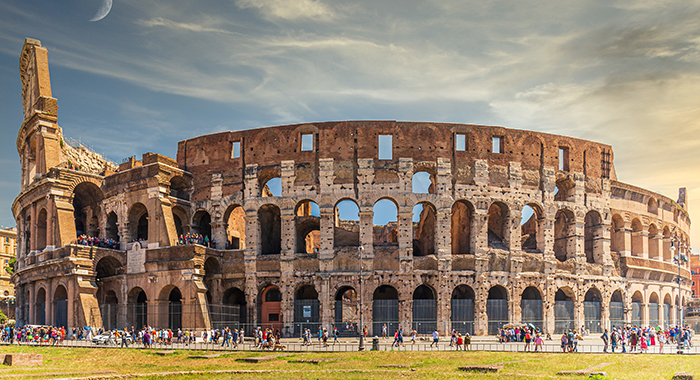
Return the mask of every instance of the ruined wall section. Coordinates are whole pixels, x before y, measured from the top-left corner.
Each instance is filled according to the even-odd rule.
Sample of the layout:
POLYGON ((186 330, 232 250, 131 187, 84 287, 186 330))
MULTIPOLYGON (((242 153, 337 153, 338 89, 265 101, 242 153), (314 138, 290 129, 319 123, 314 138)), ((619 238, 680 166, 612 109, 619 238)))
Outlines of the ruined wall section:
POLYGON ((74 147, 66 143, 62 139, 61 144, 61 156, 60 161, 62 166, 69 169, 81 171, 93 174, 98 174, 103 175, 106 173, 111 173, 117 170, 116 164, 106 159, 101 155, 93 151, 86 147, 81 145, 74 147))

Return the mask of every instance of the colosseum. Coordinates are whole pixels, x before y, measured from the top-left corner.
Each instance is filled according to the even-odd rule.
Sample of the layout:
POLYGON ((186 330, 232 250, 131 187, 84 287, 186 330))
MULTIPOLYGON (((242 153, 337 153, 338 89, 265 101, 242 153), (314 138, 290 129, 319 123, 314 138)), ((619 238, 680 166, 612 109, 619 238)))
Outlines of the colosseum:
POLYGON ((690 222, 684 188, 676 200, 617 180, 611 146, 570 137, 481 125, 386 121, 346 121, 297 124, 210 134, 179 142, 176 159, 149 152, 116 165, 64 137, 57 121, 57 99, 52 98, 47 51, 38 40, 26 39, 20 58, 24 120, 16 139, 22 167, 21 190, 11 207, 18 226, 18 263, 12 279, 16 286, 18 323, 108 327, 149 326, 199 330, 227 326, 270 326, 290 337, 302 329, 337 326, 342 334, 356 334, 361 312, 371 335, 379 332, 383 324, 426 333, 436 328, 443 333, 453 328, 474 334, 493 334, 504 323, 530 323, 552 333, 584 325, 593 332, 627 323, 646 325, 676 323, 678 301, 690 298, 689 267, 674 263, 674 254, 688 253, 690 222), (681 274, 682 291, 673 280, 681 274))

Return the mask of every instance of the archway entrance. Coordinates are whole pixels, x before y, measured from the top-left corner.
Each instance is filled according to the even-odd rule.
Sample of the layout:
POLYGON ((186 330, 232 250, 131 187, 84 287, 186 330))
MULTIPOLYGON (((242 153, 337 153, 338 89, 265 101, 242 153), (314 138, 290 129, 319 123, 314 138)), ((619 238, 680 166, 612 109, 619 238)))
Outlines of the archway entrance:
POLYGON ((44 288, 40 288, 37 294, 35 304, 35 323, 39 325, 46 325, 46 292, 44 288))
POLYGON ((554 312, 555 318, 555 333, 565 332, 574 328, 574 307, 573 292, 569 289, 561 289, 561 288, 556 291, 555 298, 554 312))
POLYGON ((652 328, 656 327, 659 323, 659 308, 658 297, 656 293, 652 293, 649 299, 648 310, 649 308, 649 324, 652 328))
POLYGON ((54 325, 58 327, 67 327, 68 317, 68 297, 66 289, 63 285, 59 285, 56 289, 54 293, 54 325))
POLYGON ((473 334, 474 320, 474 304, 475 294, 471 287, 464 285, 458 285, 453 291, 451 301, 451 314, 452 328, 462 333, 466 333, 473 334))
POLYGON ((320 318, 318 294, 312 285, 306 285, 301 287, 295 292, 294 307, 294 335, 299 337, 304 329, 310 329, 312 333, 316 333, 318 331, 320 318))
POLYGON ((523 292, 521 298, 521 322, 524 324, 532 325, 541 330, 543 329, 543 303, 540 291, 534 287, 527 287, 523 292))
POLYGON ((129 304, 129 323, 137 329, 141 329, 148 324, 148 309, 147 302, 148 302, 146 294, 141 288, 137 287, 130 291, 128 298, 129 304))
POLYGON ((168 300, 168 325, 171 330, 176 332, 177 330, 182 328, 182 297, 181 293, 177 287, 171 290, 168 300))
POLYGON ((412 312, 413 316, 413 328, 420 334, 430 334, 437 328, 437 305, 435 293, 431 288, 425 285, 421 285, 416 288, 413 294, 413 308, 412 312))
POLYGON ((280 311, 281 313, 281 302, 282 294, 276 286, 269 286, 264 288, 261 294, 260 312, 259 315, 260 322, 263 329, 270 328, 274 330, 283 328, 282 327, 280 311))
POLYGON ((210 304, 210 312, 212 323, 212 328, 216 328, 221 329, 225 327, 228 327, 232 329, 238 328, 246 323, 247 311, 245 296, 244 292, 236 287, 233 287, 225 290, 221 304, 210 304))
POLYGON ((335 301, 335 325, 338 330, 340 336, 356 336, 360 330, 359 331, 358 324, 359 319, 358 312, 358 298, 355 289, 351 287, 343 287, 336 292, 335 301))
POLYGON ((489 335, 494 335, 498 333, 498 329, 503 325, 509 322, 508 317, 508 298, 506 289, 501 286, 495 286, 490 289, 489 290, 487 302, 488 332, 489 335))
POLYGON ((638 326, 642 326, 642 304, 643 298, 641 293, 638 291, 633 294, 632 301, 632 308, 631 313, 632 311, 631 321, 632 325, 638 326))
POLYGON ((388 285, 381 285, 374 291, 373 300, 373 320, 372 333, 376 335, 381 333, 383 324, 387 324, 387 331, 392 332, 399 328, 399 317, 398 294, 397 290, 393 287, 388 285))
POLYGON ((586 294, 584 300, 584 316, 586 329, 594 333, 602 332, 601 309, 601 300, 602 298, 599 291, 592 287, 586 294))

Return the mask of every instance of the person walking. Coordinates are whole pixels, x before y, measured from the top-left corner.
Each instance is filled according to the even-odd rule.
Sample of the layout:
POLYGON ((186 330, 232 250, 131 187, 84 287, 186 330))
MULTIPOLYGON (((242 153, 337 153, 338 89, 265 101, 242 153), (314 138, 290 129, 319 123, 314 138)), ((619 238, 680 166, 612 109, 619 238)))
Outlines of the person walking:
POLYGON ((438 329, 435 329, 432 334, 433 338, 433 342, 431 344, 430 348, 432 348, 434 344, 436 348, 438 348, 439 338, 439 334, 437 330, 438 329))
POLYGON ((604 332, 601 336, 602 341, 603 340, 604 345, 603 349, 603 353, 607 353, 609 342, 608 330, 606 328, 604 332))

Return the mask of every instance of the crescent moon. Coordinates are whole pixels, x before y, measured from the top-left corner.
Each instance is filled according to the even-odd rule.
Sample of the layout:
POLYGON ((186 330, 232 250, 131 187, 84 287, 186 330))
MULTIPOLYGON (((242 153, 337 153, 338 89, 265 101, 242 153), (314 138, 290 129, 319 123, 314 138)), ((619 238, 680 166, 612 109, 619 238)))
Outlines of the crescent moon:
POLYGON ((93 18, 88 21, 93 22, 95 22, 101 20, 105 17, 107 16, 111 9, 112 8, 113 0, 104 0, 103 4, 101 6, 93 18))

